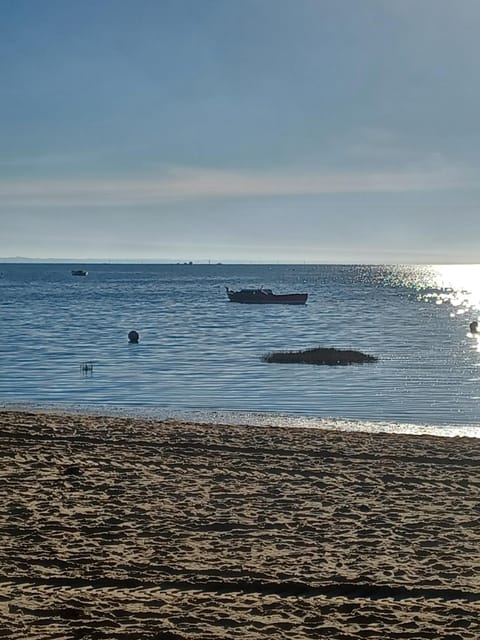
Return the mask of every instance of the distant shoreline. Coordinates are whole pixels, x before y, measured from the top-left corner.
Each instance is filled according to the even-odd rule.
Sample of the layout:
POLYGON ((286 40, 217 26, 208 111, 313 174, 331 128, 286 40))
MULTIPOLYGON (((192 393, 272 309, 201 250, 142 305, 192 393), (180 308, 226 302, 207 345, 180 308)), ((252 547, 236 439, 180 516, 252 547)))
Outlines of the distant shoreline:
POLYGON ((323 262, 313 261, 290 261, 276 260, 260 261, 256 260, 250 261, 230 259, 212 259, 200 258, 191 260, 186 258, 153 259, 148 258, 144 259, 138 258, 131 259, 121 258, 44 258, 14 257, 0 257, 0 264, 90 264, 107 265, 112 264, 153 265, 222 266, 304 266, 308 267, 319 266, 392 266, 399 265, 409 267, 420 266, 424 267, 431 266, 473 266, 480 263, 475 262, 463 261, 440 262, 433 260, 422 260, 408 261, 397 260, 367 261, 327 261, 323 262))

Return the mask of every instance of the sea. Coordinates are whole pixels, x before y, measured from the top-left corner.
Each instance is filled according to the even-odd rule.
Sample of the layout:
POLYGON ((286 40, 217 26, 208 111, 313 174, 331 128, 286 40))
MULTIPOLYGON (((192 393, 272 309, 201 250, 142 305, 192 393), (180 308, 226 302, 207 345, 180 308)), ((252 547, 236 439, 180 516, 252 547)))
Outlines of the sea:
POLYGON ((418 265, 146 264, 68 264, 64 263, 0 263, 0 407, 105 413, 247 425, 317 426, 340 429, 480 437, 480 334, 471 333, 468 325, 480 315, 480 265, 418 265), (306 349, 318 346, 357 350, 377 357, 377 362, 343 366, 266 363, 262 358, 266 353, 306 349), (264 286, 277 293, 308 292, 306 306, 237 304, 228 301, 225 288, 238 289, 264 286), (138 344, 130 344, 127 336, 132 329, 140 335, 138 344), (86 269, 87 276, 72 276, 72 269, 86 269))

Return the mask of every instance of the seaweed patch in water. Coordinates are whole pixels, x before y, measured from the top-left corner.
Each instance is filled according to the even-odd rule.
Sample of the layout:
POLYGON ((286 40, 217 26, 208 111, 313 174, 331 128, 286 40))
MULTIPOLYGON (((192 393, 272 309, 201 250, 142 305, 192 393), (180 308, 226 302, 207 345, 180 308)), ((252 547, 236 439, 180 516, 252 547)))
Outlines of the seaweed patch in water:
POLYGON ((361 364, 378 361, 376 357, 358 351, 350 350, 341 350, 333 348, 327 348, 317 347, 301 351, 274 352, 263 355, 261 359, 267 362, 282 363, 301 363, 323 365, 338 365, 361 364))

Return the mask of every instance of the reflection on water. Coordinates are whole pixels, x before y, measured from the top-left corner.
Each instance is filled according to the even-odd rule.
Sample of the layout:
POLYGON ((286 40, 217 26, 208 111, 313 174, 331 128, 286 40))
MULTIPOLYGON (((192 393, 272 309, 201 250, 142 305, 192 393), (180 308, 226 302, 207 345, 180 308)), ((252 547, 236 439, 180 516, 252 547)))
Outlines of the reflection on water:
POLYGON ((437 265, 426 267, 418 267, 417 272, 421 280, 416 282, 419 290, 419 299, 432 300, 437 304, 449 303, 453 308, 452 312, 461 315, 468 313, 472 315, 472 319, 476 319, 480 309, 480 265, 437 265))
POLYGON ((418 267, 417 271, 421 278, 421 283, 419 287, 418 299, 433 302, 438 305, 446 304, 450 306, 450 316, 465 316, 465 331, 474 349, 480 353, 480 336, 476 330, 476 326, 472 328, 478 321, 480 310, 480 265, 434 265, 427 267, 418 267))

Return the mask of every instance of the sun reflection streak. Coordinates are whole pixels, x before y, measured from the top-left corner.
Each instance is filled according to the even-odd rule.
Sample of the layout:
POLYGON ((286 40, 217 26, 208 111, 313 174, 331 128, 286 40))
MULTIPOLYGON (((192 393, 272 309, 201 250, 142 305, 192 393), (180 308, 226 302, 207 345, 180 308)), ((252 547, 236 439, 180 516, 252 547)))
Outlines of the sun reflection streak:
POLYGON ((469 337, 470 337, 473 339, 475 346, 477 352, 480 353, 480 335, 478 334, 473 334, 469 333, 469 337))
POLYGON ((448 304, 451 308, 450 316, 452 317, 468 314, 471 321, 476 320, 480 314, 480 264, 462 265, 431 265, 427 267, 417 267, 414 280, 409 284, 417 290, 417 300, 429 302, 438 305, 448 304))
POLYGON ((444 291, 439 296, 437 303, 450 302, 457 310, 457 314, 470 312, 478 315, 480 308, 480 265, 476 264, 474 265, 433 265, 432 270, 437 280, 436 286, 444 291))

